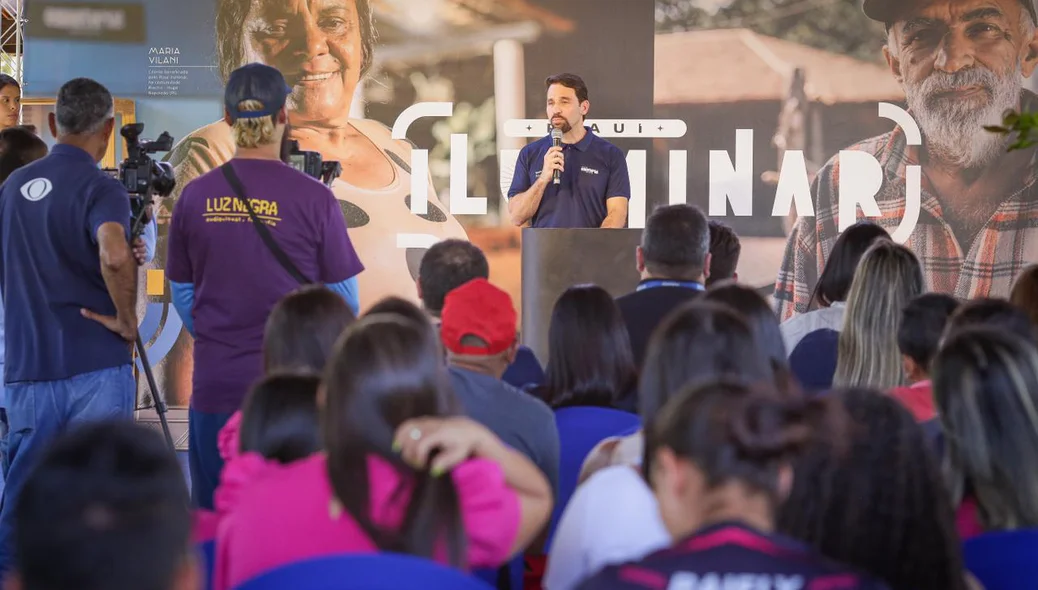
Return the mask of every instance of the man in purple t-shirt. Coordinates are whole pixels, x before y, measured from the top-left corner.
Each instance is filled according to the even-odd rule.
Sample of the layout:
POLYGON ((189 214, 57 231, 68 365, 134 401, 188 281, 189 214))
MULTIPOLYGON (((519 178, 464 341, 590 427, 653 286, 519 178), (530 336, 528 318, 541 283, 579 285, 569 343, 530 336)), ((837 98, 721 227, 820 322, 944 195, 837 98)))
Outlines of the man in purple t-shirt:
POLYGON ((173 212, 169 234, 167 269, 175 307, 195 341, 192 394, 189 413, 189 461, 195 505, 209 510, 222 465, 216 444, 218 432, 240 405, 249 387, 262 373, 262 345, 264 326, 272 307, 284 296, 300 287, 300 279, 326 285, 343 296, 357 312, 356 276, 363 270, 348 236, 342 212, 329 187, 280 161, 281 145, 287 122, 286 100, 291 91, 276 68, 251 63, 231 73, 225 92, 225 120, 232 128, 237 150, 230 164, 255 215, 264 223, 274 243, 282 250, 301 277, 289 271, 264 242, 243 201, 237 197, 222 169, 213 170, 185 186, 173 212))

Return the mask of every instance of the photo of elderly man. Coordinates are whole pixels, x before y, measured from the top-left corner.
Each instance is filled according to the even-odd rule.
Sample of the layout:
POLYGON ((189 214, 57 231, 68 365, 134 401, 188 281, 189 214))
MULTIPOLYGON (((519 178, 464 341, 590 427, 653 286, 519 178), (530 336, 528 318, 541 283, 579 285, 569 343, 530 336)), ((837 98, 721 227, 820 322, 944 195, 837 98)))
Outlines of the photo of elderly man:
MULTIPOLYGON (((900 224, 906 208, 906 168, 914 164, 921 167, 921 215, 906 244, 922 261, 928 290, 950 293, 965 298, 1008 295, 1011 282, 1027 262, 1038 258, 1038 219, 1034 150, 1006 150, 1013 138, 985 131, 984 126, 1001 124, 1005 111, 1038 109, 1038 97, 1024 86, 1038 62, 1034 0, 865 0, 862 7, 867 17, 885 24, 887 39, 882 51, 892 76, 903 88, 909 112, 922 134, 922 146, 910 145, 901 126, 847 148, 867 152, 879 162, 884 178, 875 198, 883 217, 874 220, 892 233, 900 224)), ((839 232, 838 206, 839 160, 835 155, 819 171, 812 188, 815 217, 801 216, 789 236, 774 295, 782 320, 810 309, 812 292, 839 232)))

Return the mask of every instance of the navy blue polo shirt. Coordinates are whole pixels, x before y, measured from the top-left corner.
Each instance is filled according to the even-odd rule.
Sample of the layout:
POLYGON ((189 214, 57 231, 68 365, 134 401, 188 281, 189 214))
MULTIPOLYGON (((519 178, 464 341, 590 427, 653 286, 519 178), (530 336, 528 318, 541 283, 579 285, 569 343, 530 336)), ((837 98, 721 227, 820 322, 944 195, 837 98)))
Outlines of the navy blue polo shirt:
MULTIPOLYGON (((603 139, 594 135, 590 127, 585 126, 586 135, 576 144, 563 144, 564 167, 559 184, 549 183, 545 189, 541 202, 531 221, 531 226, 541 228, 599 228, 607 215, 606 199, 614 197, 630 198, 631 189, 625 156, 619 148, 603 139)), ((519 154, 508 195, 509 199, 531 188, 541 173, 545 155, 552 145, 552 137, 549 135, 523 147, 519 154)))
POLYGON ((130 344, 97 322, 81 316, 82 307, 108 316, 117 313, 101 273, 97 230, 106 221, 122 224, 129 238, 131 212, 128 194, 119 182, 100 170, 92 156, 79 148, 58 143, 47 156, 15 171, 0 187, 0 287, 4 304, 5 338, 5 379, 7 383, 58 380, 131 363, 130 344))
POLYGON ((776 590, 889 590, 884 583, 851 568, 828 560, 797 541, 775 534, 766 534, 735 522, 726 522, 707 527, 668 548, 655 552, 636 562, 608 566, 578 586, 579 590, 627 590, 676 588, 699 589, 744 588, 776 590))

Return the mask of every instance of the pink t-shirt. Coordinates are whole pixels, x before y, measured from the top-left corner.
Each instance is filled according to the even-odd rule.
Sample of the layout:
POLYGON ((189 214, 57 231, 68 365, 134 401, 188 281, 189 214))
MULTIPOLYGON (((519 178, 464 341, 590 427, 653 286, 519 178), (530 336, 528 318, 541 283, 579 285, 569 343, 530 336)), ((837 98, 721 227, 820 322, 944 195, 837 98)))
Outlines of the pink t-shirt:
MULTIPOLYGON (((217 533, 214 590, 226 590, 274 568, 307 559, 341 553, 362 553, 378 551, 361 527, 343 510, 332 510, 333 495, 326 469, 326 457, 323 453, 288 465, 268 465, 259 473, 254 473, 246 487, 234 491, 233 506, 217 506, 225 509, 217 533)), ((506 485, 502 471, 496 463, 482 459, 472 459, 456 467, 450 474, 456 486, 467 543, 467 559, 472 568, 498 567, 509 559, 519 529, 520 509, 518 495, 506 485)), ((408 499, 406 493, 393 504, 390 500, 402 478, 394 466, 379 457, 369 456, 368 469, 372 519, 381 526, 397 526, 402 520, 408 499)))

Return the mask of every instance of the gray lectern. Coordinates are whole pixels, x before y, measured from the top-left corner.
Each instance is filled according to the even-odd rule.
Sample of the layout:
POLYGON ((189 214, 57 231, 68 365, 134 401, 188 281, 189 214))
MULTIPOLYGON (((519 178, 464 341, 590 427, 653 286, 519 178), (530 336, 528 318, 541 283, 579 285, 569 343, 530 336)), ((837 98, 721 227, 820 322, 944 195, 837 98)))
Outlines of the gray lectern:
POLYGON ((640 281, 636 268, 635 250, 640 241, 642 229, 549 229, 527 228, 522 231, 522 339, 524 344, 532 349, 543 366, 548 362, 548 333, 554 301, 568 288, 578 284, 594 283, 606 290, 615 297, 631 292, 640 281))

